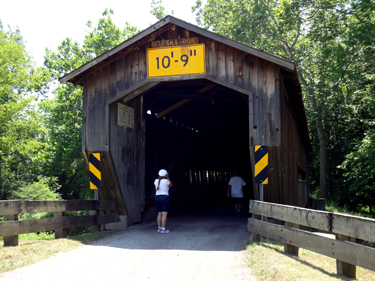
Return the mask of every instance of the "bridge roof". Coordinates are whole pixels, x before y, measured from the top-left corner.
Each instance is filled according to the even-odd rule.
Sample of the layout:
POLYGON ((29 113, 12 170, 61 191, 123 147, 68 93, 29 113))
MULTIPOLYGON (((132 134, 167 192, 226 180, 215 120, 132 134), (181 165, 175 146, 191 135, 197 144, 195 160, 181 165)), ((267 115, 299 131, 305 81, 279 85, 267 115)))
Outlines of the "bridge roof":
POLYGON ((135 49, 141 44, 145 44, 146 42, 151 41, 163 32, 175 25, 182 27, 213 40, 232 46, 232 47, 279 65, 288 71, 295 72, 296 67, 294 63, 282 58, 252 47, 218 34, 176 18, 172 16, 168 16, 146 29, 134 36, 83 65, 75 70, 67 74, 59 79, 60 83, 72 82, 73 83, 85 74, 89 70, 94 67, 97 67, 112 59, 116 54, 120 53, 122 54, 130 52, 135 49))

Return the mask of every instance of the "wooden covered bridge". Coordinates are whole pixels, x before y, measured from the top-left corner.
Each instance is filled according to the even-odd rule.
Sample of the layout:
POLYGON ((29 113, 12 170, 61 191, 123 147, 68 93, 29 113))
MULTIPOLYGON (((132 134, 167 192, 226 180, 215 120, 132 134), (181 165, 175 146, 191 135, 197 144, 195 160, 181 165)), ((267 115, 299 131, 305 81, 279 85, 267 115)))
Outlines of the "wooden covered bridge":
POLYGON ((270 202, 300 206, 306 206, 308 193, 308 154, 311 148, 301 90, 294 63, 172 17, 168 16, 155 24, 60 79, 61 83, 69 82, 83 87, 83 121, 82 150, 85 157, 94 152, 100 153, 102 186, 99 190, 99 199, 115 201, 118 213, 126 217, 128 225, 141 221, 143 212, 153 205, 154 189, 153 183, 159 169, 166 168, 174 185, 171 191, 172 206, 182 204, 197 204, 202 200, 212 200, 225 196, 230 174, 235 170, 247 181, 248 197, 258 199, 258 184, 253 184, 254 156, 254 146, 259 145, 268 146, 269 156, 268 172, 269 182, 265 187, 264 200, 270 202))

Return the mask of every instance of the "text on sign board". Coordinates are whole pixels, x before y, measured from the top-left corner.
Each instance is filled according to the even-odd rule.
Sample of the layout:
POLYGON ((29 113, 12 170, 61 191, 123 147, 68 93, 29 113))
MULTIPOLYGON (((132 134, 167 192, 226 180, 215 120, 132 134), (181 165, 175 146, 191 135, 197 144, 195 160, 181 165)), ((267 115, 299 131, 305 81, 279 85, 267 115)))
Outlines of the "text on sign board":
POLYGON ((197 37, 192 37, 188 38, 182 38, 172 39, 153 41, 151 43, 151 47, 154 48, 164 47, 173 46, 185 45, 194 44, 198 44, 199 41, 197 37))
POLYGON ((147 49, 147 57, 148 77, 158 77, 178 75, 203 74, 205 73, 205 44, 197 44, 195 45, 187 45, 170 47, 158 48, 153 48, 147 49))

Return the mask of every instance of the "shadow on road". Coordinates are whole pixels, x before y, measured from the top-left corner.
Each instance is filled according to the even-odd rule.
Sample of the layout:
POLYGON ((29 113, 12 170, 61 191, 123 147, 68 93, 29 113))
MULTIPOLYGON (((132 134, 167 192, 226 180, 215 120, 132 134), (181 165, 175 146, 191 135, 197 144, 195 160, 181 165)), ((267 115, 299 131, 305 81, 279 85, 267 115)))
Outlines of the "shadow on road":
POLYGON ((233 205, 207 206, 195 206, 176 208, 170 212, 167 223, 167 227, 171 232, 167 234, 157 233, 156 216, 154 221, 144 222, 130 226, 127 230, 118 232, 94 244, 97 246, 115 247, 125 249, 158 250, 178 250, 219 251, 240 251, 246 249, 246 241, 250 235, 247 229, 247 220, 248 214, 236 217, 233 205))

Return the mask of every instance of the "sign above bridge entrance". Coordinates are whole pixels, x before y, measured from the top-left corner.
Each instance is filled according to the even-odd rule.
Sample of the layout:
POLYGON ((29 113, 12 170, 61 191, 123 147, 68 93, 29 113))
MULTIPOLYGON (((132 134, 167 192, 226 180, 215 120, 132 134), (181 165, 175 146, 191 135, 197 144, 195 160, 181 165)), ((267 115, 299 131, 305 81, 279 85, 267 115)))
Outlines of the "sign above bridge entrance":
POLYGON ((181 75, 200 74, 204 74, 206 69, 205 60, 205 44, 197 44, 195 45, 188 45, 171 47, 157 48, 153 48, 147 49, 147 57, 148 77, 159 77, 181 75))

